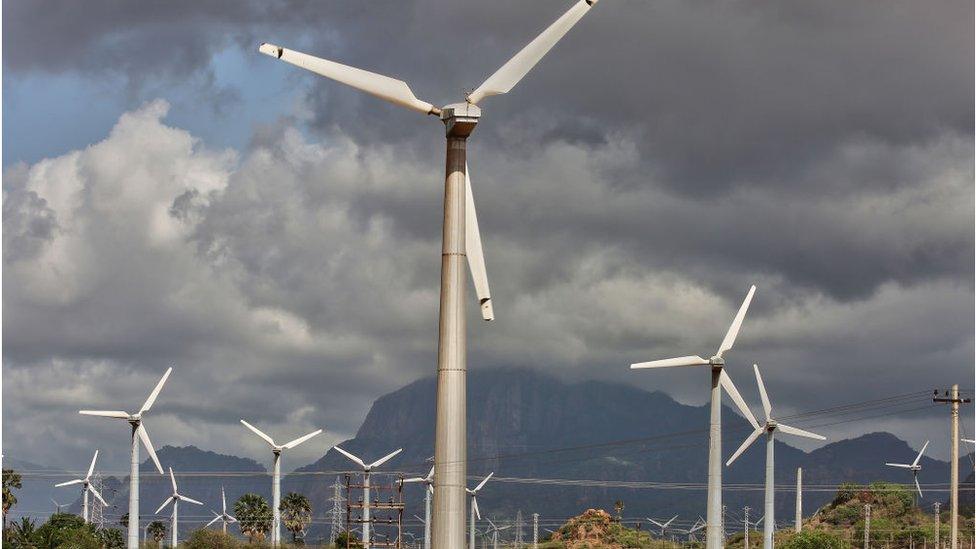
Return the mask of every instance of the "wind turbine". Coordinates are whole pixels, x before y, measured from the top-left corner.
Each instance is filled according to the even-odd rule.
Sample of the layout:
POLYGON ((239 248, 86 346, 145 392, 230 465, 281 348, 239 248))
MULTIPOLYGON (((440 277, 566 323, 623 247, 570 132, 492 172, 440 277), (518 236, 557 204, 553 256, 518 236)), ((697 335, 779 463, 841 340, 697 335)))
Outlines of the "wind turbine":
POLYGON ((89 522, 89 492, 97 498, 101 502, 103 506, 107 506, 107 504, 100 494, 91 484, 90 480, 94 470, 99 451, 96 450, 86 475, 82 478, 56 484, 55 487, 62 487, 71 485, 82 484, 83 504, 83 518, 85 523, 89 522))
POLYGON ((272 488, 273 510, 272 535, 272 545, 276 546, 280 544, 280 465, 281 451, 293 448, 321 433, 323 430, 319 429, 282 445, 278 445, 270 436, 264 433, 243 419, 239 421, 247 428, 256 434, 270 445, 273 453, 273 483, 272 488))
POLYGON ((228 524, 237 522, 237 519, 227 513, 226 499, 223 485, 221 488, 222 508, 222 512, 218 514, 212 511, 215 516, 215 518, 205 525, 204 529, 210 526, 219 520, 222 522, 222 531, 226 534, 228 524))
POLYGON ((722 516, 721 414, 721 403, 722 387, 727 392, 742 413, 756 426, 756 422, 737 389, 724 370, 724 354, 732 349, 756 289, 754 284, 749 290, 715 355, 708 360, 699 356, 686 356, 633 364, 630 369, 661 368, 688 366, 711 366, 711 396, 708 471, 706 549, 718 549, 723 545, 722 516))
POLYGON ((133 414, 123 411, 104 411, 80 410, 79 414, 121 419, 125 420, 130 424, 132 429, 130 451, 130 476, 127 545, 127 549, 138 549, 139 541, 139 440, 144 445, 150 457, 160 474, 164 473, 143 422, 143 414, 149 411, 157 398, 163 386, 172 372, 172 366, 166 371, 138 412, 133 414))
POLYGON ((657 526, 661 529, 661 534, 662 540, 665 536, 665 531, 670 524, 676 519, 678 515, 675 516, 663 523, 657 521, 657 520, 647 517, 644 518, 657 526))
POLYGON ((773 418, 771 405, 758 366, 754 363, 754 370, 766 421, 760 426, 753 417, 751 420, 755 429, 726 463, 727 466, 737 459, 744 451, 764 433, 766 434, 766 458, 764 504, 765 508, 763 518, 770 518, 765 523, 763 531, 764 549, 772 549, 775 525, 774 516, 774 493, 775 483, 774 460, 774 438, 777 431, 787 434, 818 440, 827 440, 824 436, 783 424, 773 418))
MULTIPOLYGON (((498 535, 499 531, 507 529, 512 527, 511 524, 501 527, 496 526, 490 519, 486 519, 490 526, 489 530, 492 535, 492 549, 498 549, 498 535)), ((547 530, 553 533, 555 533, 551 530, 547 530)))
POLYGON ((471 496, 470 525, 469 534, 469 549, 475 549, 475 519, 481 519, 476 497, 478 492, 479 492, 493 475, 495 472, 491 472, 473 489, 466 489, 467 493, 471 496))
POLYGON ((55 514, 59 514, 61 513, 61 509, 66 506, 65 504, 61 504, 52 498, 51 499, 52 503, 54 503, 55 507, 55 514))
POLYGON ((154 513, 158 514, 167 506, 172 503, 173 507, 171 517, 171 547, 176 549, 178 541, 178 507, 180 500, 198 505, 203 505, 203 503, 183 495, 178 492, 177 484, 175 478, 172 468, 170 466, 169 470, 173 491, 173 493, 165 499, 161 506, 154 513))
POLYGON ((460 103, 439 107, 417 98, 404 81, 266 43, 259 47, 260 52, 344 84, 392 103, 423 114, 438 116, 446 127, 446 171, 443 218, 438 355, 438 377, 435 430, 435 481, 433 547, 442 548, 464 546, 464 527, 466 463, 466 323, 462 261, 466 255, 484 320, 491 320, 494 316, 481 243, 466 162, 466 141, 482 115, 478 104, 483 98, 509 92, 589 10, 598 0, 578 0, 571 8, 508 61, 460 103))
POLYGON ((363 533, 362 538, 364 549, 370 549, 371 545, 370 532, 370 475, 372 470, 380 466, 402 452, 402 448, 398 449, 379 459, 371 463, 367 464, 360 458, 343 449, 338 446, 333 446, 336 450, 361 467, 363 472, 363 485, 364 493, 362 517, 363 515, 363 533))
POLYGON ((424 484, 425 488, 425 519, 421 521, 424 523, 424 549, 430 549, 430 537, 431 531, 430 527, 431 511, 431 498, 433 491, 433 485, 434 467, 432 466, 428 474, 424 477, 415 477, 404 479, 400 482, 405 483, 413 483, 420 482, 424 484))
POLYGON ((919 452, 914 461, 910 464, 890 463, 886 463, 887 466, 909 469, 912 472, 913 478, 919 497, 922 498, 922 492, 918 480, 918 473, 922 468, 920 464, 921 458, 929 443, 927 440, 919 452))

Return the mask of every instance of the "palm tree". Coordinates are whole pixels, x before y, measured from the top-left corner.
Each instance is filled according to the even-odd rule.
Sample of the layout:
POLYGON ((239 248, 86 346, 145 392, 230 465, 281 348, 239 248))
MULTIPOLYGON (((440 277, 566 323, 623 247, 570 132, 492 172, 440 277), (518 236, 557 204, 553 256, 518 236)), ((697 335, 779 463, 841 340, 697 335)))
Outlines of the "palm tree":
POLYGON ((303 543, 306 529, 310 523, 312 518, 312 511, 309 500, 306 496, 293 492, 289 492, 282 500, 279 508, 281 513, 281 520, 285 528, 291 532, 293 542, 297 544, 303 543))
POLYGON ((160 521, 151 521, 147 527, 147 535, 157 543, 157 546, 166 536, 167 532, 167 528, 164 522, 160 521))
POLYGON ((13 489, 22 489, 22 483, 21 475, 12 469, 2 469, 2 503, 3 525, 3 530, 6 531, 6 520, 8 511, 17 503, 17 498, 13 493, 13 489))
POLYGON ((273 513, 271 507, 265 499, 256 493, 246 493, 240 497, 234 505, 235 517, 238 521, 241 532, 248 537, 251 542, 263 538, 270 531, 273 513))
POLYGON ((14 545, 29 547, 37 531, 35 522, 27 517, 22 517, 20 521, 14 523, 11 529, 9 540, 14 542, 14 545))

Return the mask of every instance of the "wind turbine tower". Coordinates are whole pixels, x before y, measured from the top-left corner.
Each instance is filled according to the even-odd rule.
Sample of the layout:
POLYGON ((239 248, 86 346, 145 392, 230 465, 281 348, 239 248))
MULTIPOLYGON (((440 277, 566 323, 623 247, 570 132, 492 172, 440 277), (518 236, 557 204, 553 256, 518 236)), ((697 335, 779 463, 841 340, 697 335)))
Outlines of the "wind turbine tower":
POLYGON ((425 517, 423 521, 424 525, 424 549, 430 549, 431 537, 431 530, 430 526, 431 520, 431 504, 433 489, 433 485, 434 467, 431 468, 425 477, 415 477, 404 479, 402 483, 415 483, 420 482, 424 484, 425 494, 424 498, 425 504, 425 517))
POLYGON ((749 290, 715 355, 708 359, 693 355, 633 364, 630 369, 681 367, 686 366, 708 366, 711 370, 711 391, 710 414, 706 532, 706 549, 718 549, 722 547, 724 539, 722 509, 721 412, 721 397, 723 387, 742 413, 755 424, 755 420, 735 386, 724 369, 725 362, 724 354, 732 349, 756 289, 754 284, 749 290))
POLYGON ((464 545, 466 458, 466 321, 464 301, 463 262, 466 258, 471 271, 483 318, 491 321, 494 317, 466 159, 466 143, 481 117, 479 102, 487 97, 508 93, 587 12, 598 0, 578 0, 572 7, 495 72, 462 102, 439 107, 417 98, 407 84, 403 81, 266 43, 259 47, 260 52, 422 114, 438 116, 446 127, 446 170, 443 217, 438 360, 435 430, 435 483, 433 522, 433 546, 438 549, 457 549, 464 545))
POLYGON ((131 414, 125 411, 81 410, 79 414, 121 419, 127 421, 131 427, 130 456, 130 474, 127 549, 139 549, 139 440, 144 445, 149 455, 160 474, 164 473, 154 449, 144 424, 143 415, 150 410, 157 397, 172 371, 171 366, 166 371, 138 412, 131 414))

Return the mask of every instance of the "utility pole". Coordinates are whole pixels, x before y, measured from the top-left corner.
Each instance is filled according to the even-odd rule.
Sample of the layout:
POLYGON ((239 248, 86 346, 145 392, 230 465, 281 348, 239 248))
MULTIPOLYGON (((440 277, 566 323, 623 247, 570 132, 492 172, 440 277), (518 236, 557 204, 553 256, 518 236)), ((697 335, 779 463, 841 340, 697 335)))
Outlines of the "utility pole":
POLYGON ((342 483, 338 475, 333 484, 333 495, 330 500, 333 504, 331 512, 331 522, 330 543, 334 543, 336 539, 341 532, 342 528, 344 503, 345 499, 342 495, 342 483))
POLYGON ((864 549, 870 549, 870 530, 871 508, 870 504, 865 504, 865 516, 864 539, 864 549))
POLYGON ((750 507, 746 506, 744 509, 744 549, 749 549, 749 515, 750 507))
POLYGON ((959 449, 959 403, 971 403, 970 398, 960 399, 959 395, 958 384, 954 384, 950 392, 946 391, 946 396, 939 398, 937 389, 933 401, 937 403, 949 403, 951 407, 951 434, 950 481, 951 485, 950 506, 950 549, 958 549, 958 495, 959 473, 958 469, 959 449))
POLYGON ((532 516, 533 520, 533 549, 537 549, 538 545, 538 524, 539 514, 534 512, 532 516))
POLYGON ((935 502, 934 506, 935 510, 935 545, 936 549, 940 549, 940 529, 941 525, 940 514, 940 502, 935 502))
POLYGON ((802 468, 797 468, 796 481, 796 494, 795 517, 795 531, 800 534, 802 527, 802 468))
POLYGON ((523 544, 523 516, 521 510, 518 510, 516 517, 516 538, 515 542, 517 547, 521 548, 523 544))
POLYGON ((727 506, 723 504, 722 508, 721 517, 720 531, 722 532, 723 539, 728 536, 728 532, 726 530, 726 520, 727 506))

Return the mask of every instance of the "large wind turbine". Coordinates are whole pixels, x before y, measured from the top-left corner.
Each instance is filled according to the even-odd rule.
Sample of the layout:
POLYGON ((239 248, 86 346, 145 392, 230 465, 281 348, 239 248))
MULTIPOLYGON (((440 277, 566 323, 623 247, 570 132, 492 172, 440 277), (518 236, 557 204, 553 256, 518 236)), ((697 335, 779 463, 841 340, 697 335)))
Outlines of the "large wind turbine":
POLYGON ((431 468, 429 472, 425 477, 415 477, 403 479, 401 483, 415 483, 419 482, 424 484, 425 490, 425 519, 423 520, 424 526, 424 549, 430 549, 430 537, 431 531, 430 527, 431 515, 431 498, 433 491, 433 485, 434 467, 431 468))
POLYGON ((362 539, 364 549, 370 549, 371 545, 370 532, 370 479, 371 471, 385 463, 400 453, 402 449, 398 449, 383 457, 371 463, 367 464, 360 458, 346 451, 338 446, 334 446, 336 450, 361 467, 363 474, 363 486, 364 492, 362 518, 363 518, 363 534, 362 539))
POLYGON ((143 422, 143 414, 149 411, 172 371, 171 366, 166 371, 138 412, 131 414, 124 411, 103 411, 81 410, 80 414, 122 419, 128 421, 132 428, 130 458, 129 516, 127 538, 127 549, 139 549, 139 452, 138 445, 141 440, 159 473, 163 475, 163 470, 154 449, 143 422))
POLYGON ((272 535, 272 545, 276 546, 280 544, 280 465, 281 451, 293 448, 321 433, 323 430, 319 429, 282 445, 278 445, 270 436, 264 433, 243 419, 239 421, 247 428, 256 434, 270 445, 273 453, 273 483, 272 488, 273 510, 272 535))
POLYGON ((60 487, 79 484, 82 484, 83 504, 83 518, 86 523, 89 522, 89 492, 97 498, 101 502, 104 507, 108 505, 97 490, 91 485, 90 480, 94 470, 99 451, 96 450, 86 475, 82 478, 56 484, 55 487, 60 487))
POLYGON ((660 534, 663 540, 665 536, 665 532, 668 527, 678 516, 677 514, 670 519, 663 523, 657 521, 657 520, 647 517, 644 518, 660 528, 660 534))
POLYGON ((228 524, 237 522, 236 518, 227 513, 226 499, 223 485, 221 488, 222 508, 222 512, 218 514, 212 511, 215 516, 216 517, 206 524, 204 528, 207 528, 219 520, 222 522, 222 531, 226 534, 228 524))
POLYGON ((463 263, 466 255, 484 320, 492 320, 493 312, 481 243, 466 162, 466 141, 482 115, 478 104, 483 98, 509 92, 588 11, 598 0, 578 0, 570 9, 508 61, 460 103, 439 107, 417 98, 404 81, 305 54, 267 43, 261 45, 258 51, 419 113, 438 116, 446 126, 446 170, 443 221, 435 438, 435 478, 433 546, 439 549, 454 549, 464 546, 466 455, 466 321, 464 303, 463 263))
POLYGON ((474 489, 466 489, 467 493, 471 496, 470 525, 469 532, 469 549, 475 549, 475 532, 476 516, 479 521, 481 519, 480 512, 477 502, 477 494, 494 474, 494 472, 490 472, 474 489))
POLYGON ((167 497, 160 507, 156 510, 156 514, 160 513, 165 507, 172 503, 173 507, 171 517, 171 547, 176 549, 178 542, 178 510, 179 502, 182 501, 199 505, 203 505, 203 503, 194 499, 184 496, 178 492, 177 484, 175 478, 172 468, 170 466, 169 473, 171 480, 173 493, 167 497))
POLYGON ((711 396, 708 471, 706 549, 717 549, 722 547, 724 536, 722 529, 722 503, 721 424, 721 403, 722 387, 726 390, 742 413, 756 426, 755 420, 735 386, 724 370, 724 354, 732 349, 756 289, 754 284, 749 290, 715 356, 708 359, 697 356, 686 356, 633 364, 632 369, 677 367, 682 366, 711 366, 711 396))
POLYGON ((773 418, 771 405, 757 364, 754 364, 754 370, 766 421, 761 425, 756 424, 754 420, 755 429, 725 464, 729 465, 739 457, 744 451, 764 433, 766 433, 766 459, 764 505, 765 509, 763 519, 767 519, 764 525, 764 549, 772 549, 775 526, 774 511, 774 493, 775 483, 774 460, 774 436, 776 431, 797 436, 819 440, 827 440, 824 436, 793 427, 780 423, 773 418))
POLYGON ((918 480, 918 474, 922 467, 920 463, 921 458, 929 443, 927 440, 919 452, 915 459, 911 464, 891 463, 886 463, 887 466, 909 469, 912 473, 914 482, 916 486, 919 498, 922 498, 922 492, 918 480))

